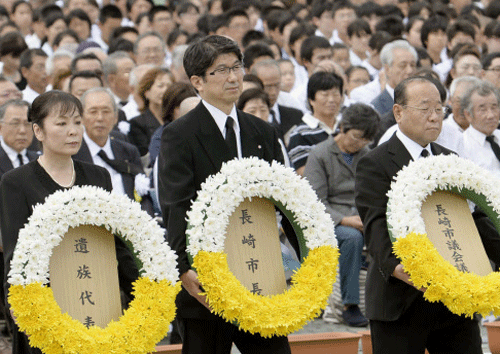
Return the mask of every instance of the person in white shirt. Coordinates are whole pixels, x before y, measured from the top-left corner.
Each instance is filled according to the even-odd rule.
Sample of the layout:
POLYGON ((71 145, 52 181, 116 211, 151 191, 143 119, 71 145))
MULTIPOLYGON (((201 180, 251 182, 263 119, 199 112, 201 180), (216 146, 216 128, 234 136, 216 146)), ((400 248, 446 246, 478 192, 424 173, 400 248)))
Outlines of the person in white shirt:
MULTIPOLYGON (((138 85, 144 74, 155 66, 151 64, 143 64, 135 67, 131 72, 129 78, 129 83, 131 90, 131 94, 129 95, 128 102, 122 109, 124 112, 128 121, 137 116, 141 113, 139 110, 139 103, 141 106, 144 104, 141 99, 138 92, 138 85)), ((128 128, 124 131, 120 125, 120 130, 124 133, 128 133, 128 128)))
POLYGON ((20 58, 21 64, 21 72, 27 81, 27 85, 23 93, 23 99, 31 104, 36 97, 45 92, 48 84, 48 77, 46 71, 46 65, 47 55, 42 49, 29 49, 22 53, 20 58))
POLYGON ((347 0, 341 1, 335 1, 332 11, 335 29, 333 32, 332 40, 331 44, 340 43, 347 43, 348 39, 347 28, 356 18, 355 6, 351 2, 347 0))
POLYGON ((368 45, 372 32, 369 25, 364 19, 359 19, 354 21, 349 25, 347 29, 348 39, 348 44, 350 48, 350 62, 352 66, 362 65, 363 61, 369 59, 369 53, 368 55, 369 45, 368 45))
POLYGON ((113 94, 115 101, 119 108, 124 107, 128 102, 131 91, 129 81, 130 74, 135 66, 135 64, 128 53, 121 51, 113 53, 107 57, 103 63, 103 72, 105 83, 109 88, 113 94))
POLYGON ((453 81, 450 87, 450 104, 452 108, 452 113, 444 120, 441 132, 436 142, 445 147, 456 152, 461 156, 463 155, 463 133, 469 128, 469 122, 464 115, 464 106, 462 106, 462 102, 464 95, 471 87, 480 83, 480 80, 475 77, 469 76, 465 76, 457 78, 453 81))
POLYGON ((106 54, 109 47, 109 40, 113 30, 121 26, 122 19, 122 15, 120 10, 117 6, 109 4, 104 6, 100 11, 99 15, 98 24, 100 31, 99 36, 93 37, 93 41, 97 43, 106 54))
POLYGON ((480 166, 490 171, 495 175, 500 177, 500 148, 498 144, 500 143, 500 130, 497 129, 500 121, 500 97, 498 92, 493 85, 486 81, 482 81, 469 89, 464 96, 462 102, 464 109, 464 114, 470 124, 469 128, 464 132, 464 157, 474 162, 480 166))
POLYGON ((314 34, 318 36, 326 38, 330 42, 331 46, 334 43, 333 32, 335 29, 335 25, 333 17, 333 3, 329 2, 316 2, 311 11, 312 18, 312 22, 317 28, 314 34))

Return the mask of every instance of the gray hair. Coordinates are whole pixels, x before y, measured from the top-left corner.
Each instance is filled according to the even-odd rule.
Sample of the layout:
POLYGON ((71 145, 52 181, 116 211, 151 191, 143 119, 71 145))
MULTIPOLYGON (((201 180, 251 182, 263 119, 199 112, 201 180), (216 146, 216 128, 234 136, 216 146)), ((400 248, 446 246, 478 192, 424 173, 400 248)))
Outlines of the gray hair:
POLYGON ((113 95, 109 89, 101 87, 96 87, 85 91, 85 92, 80 99, 83 107, 85 110, 87 96, 90 94, 95 93, 103 92, 109 95, 111 103, 113 108, 113 111, 116 115, 118 108, 115 99, 113 95))
POLYGON ((148 31, 138 36, 138 37, 134 43, 134 49, 133 47, 134 54, 137 54, 138 52, 138 47, 141 40, 147 37, 155 36, 155 37, 159 38, 162 45, 162 48, 164 52, 166 49, 166 44, 160 34, 154 31, 148 31))
POLYGON ((60 48, 53 53, 53 55, 49 56, 45 63, 47 74, 47 75, 51 76, 54 72, 54 61, 59 58, 65 57, 69 57, 72 61, 75 56, 72 52, 66 49, 64 49, 60 48))
POLYGON ((257 73, 259 69, 268 68, 268 69, 272 68, 276 68, 280 74, 281 76, 281 71, 278 62, 274 59, 267 59, 258 62, 253 65, 252 68, 251 73, 254 75, 258 76, 257 73))
POLYGON ((103 73, 106 80, 107 82, 107 77, 112 74, 116 74, 118 72, 118 68, 117 63, 119 60, 127 58, 131 59, 130 55, 127 52, 123 51, 116 51, 108 56, 104 61, 102 65, 103 69, 103 73))
POLYGON ((496 98, 498 103, 500 104, 500 95, 498 91, 493 84, 484 80, 480 80, 479 82, 473 86, 468 88, 466 92, 461 99, 461 107, 472 116, 474 117, 473 110, 472 95, 475 93, 482 97, 489 96, 492 92, 496 98))
POLYGON ((182 67, 183 65, 183 60, 184 54, 187 49, 190 46, 186 44, 182 44, 184 45, 179 45, 175 47, 172 53, 172 63, 171 65, 177 68, 182 67))
POLYGON ((383 65, 392 66, 394 59, 394 53, 393 53, 395 49, 403 49, 409 51, 414 57, 416 62, 418 59, 418 55, 414 47, 409 44, 406 40, 395 40, 395 41, 385 44, 380 53, 380 58, 383 65))
POLYGON ((461 77, 455 78, 452 82, 449 89, 450 93, 450 97, 453 97, 458 86, 466 83, 470 85, 475 85, 479 84, 481 80, 476 77, 470 76, 463 76, 461 77))
POLYGON ((5 116, 6 111, 10 106, 21 107, 27 107, 29 112, 29 110, 31 105, 26 101, 18 99, 13 99, 6 102, 2 105, 0 107, 0 123, 3 123, 5 116))

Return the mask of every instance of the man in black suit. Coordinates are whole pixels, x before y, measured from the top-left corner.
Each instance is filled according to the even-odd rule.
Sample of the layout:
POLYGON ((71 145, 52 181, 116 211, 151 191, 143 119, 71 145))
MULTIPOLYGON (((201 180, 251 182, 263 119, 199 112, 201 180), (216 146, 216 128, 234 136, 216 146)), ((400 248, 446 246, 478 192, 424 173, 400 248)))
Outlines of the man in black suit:
POLYGON ((278 104, 278 97, 280 93, 281 81, 281 72, 278 63, 273 59, 257 62, 252 69, 252 73, 258 77, 263 82, 264 90, 269 96, 270 103, 271 107, 268 122, 277 128, 279 136, 283 141, 287 133, 295 126, 302 124, 302 120, 303 112, 295 108, 283 106, 278 104))
POLYGON ((31 145, 33 138, 33 132, 31 124, 28 120, 29 103, 21 100, 11 100, 0 106, 0 133, 2 137, 0 144, 0 178, 7 171, 25 164, 37 158, 38 156, 37 152, 26 149, 31 145))
POLYGON ((159 160, 159 198, 164 219, 167 226, 169 244, 176 251, 183 289, 177 298, 177 320, 183 343, 183 353, 225 354, 230 352, 233 341, 242 353, 267 353, 271 354, 290 353, 287 337, 273 337, 268 339, 239 330, 235 325, 227 322, 212 312, 204 296, 198 294, 203 291, 197 278, 197 274, 191 267, 186 254, 186 215, 202 184, 209 176, 218 173, 223 162, 236 158, 255 156, 268 161, 277 160, 282 162, 283 158, 277 135, 273 128, 261 120, 236 109, 235 104, 242 90, 243 78, 242 54, 236 43, 227 37, 219 36, 209 36, 189 46, 184 57, 184 68, 193 86, 197 89, 202 100, 194 109, 184 116, 166 126, 163 132, 159 160))
MULTIPOLYGON (((359 161, 356 174, 356 205, 363 222, 366 246, 369 254, 369 265, 366 284, 366 313, 370 321, 374 354, 393 354, 400 353, 423 354, 426 347, 430 353, 458 353, 469 354, 482 353, 480 332, 477 321, 452 314, 442 303, 429 303, 423 297, 424 289, 416 289, 412 283, 399 260, 392 252, 392 245, 387 229, 386 208, 391 181, 397 172, 414 160, 430 155, 449 154, 453 152, 433 142, 439 135, 443 119, 442 102, 438 89, 428 78, 412 77, 401 82, 395 89, 394 115, 400 129, 390 140, 374 149, 359 161)), ((489 257, 498 259, 500 251, 498 234, 491 228, 491 223, 480 213, 475 213, 474 217, 489 257)))
MULTIPOLYGON (((110 134, 117 121, 117 106, 111 93, 105 88, 97 87, 87 91, 82 95, 81 99, 84 110, 82 121, 85 127, 84 137, 81 148, 74 157, 77 160, 93 163, 106 168, 111 176, 114 191, 119 193, 126 194, 130 199, 135 200, 134 190, 139 191, 139 196, 143 190, 148 189, 149 185, 139 188, 136 184, 136 175, 144 173, 138 150, 135 146, 120 139, 114 139, 110 134)), ((152 215, 152 202, 148 194, 143 194, 141 202, 141 206, 152 215)))

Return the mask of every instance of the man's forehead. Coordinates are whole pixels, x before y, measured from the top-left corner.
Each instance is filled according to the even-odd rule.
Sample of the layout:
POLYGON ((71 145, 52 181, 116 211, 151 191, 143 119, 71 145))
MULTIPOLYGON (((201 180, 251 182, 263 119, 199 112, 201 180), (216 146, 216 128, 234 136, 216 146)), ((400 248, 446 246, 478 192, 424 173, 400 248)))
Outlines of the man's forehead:
POLYGON ((431 102, 435 101, 437 102, 441 102, 439 92, 437 88, 433 83, 426 81, 417 81, 413 82, 410 82, 406 88, 406 96, 408 100, 412 99, 416 101, 422 102, 426 101, 427 102, 431 102))
POLYGON ((473 103, 484 103, 489 101, 493 101, 497 103, 498 103, 498 101, 497 97, 494 92, 490 92, 490 93, 485 95, 481 95, 477 92, 475 92, 471 95, 471 99, 473 103))
POLYGON ((0 92, 6 90, 14 90, 18 91, 17 86, 13 83, 9 81, 1 81, 0 84, 0 92))
POLYGON ((29 107, 25 106, 9 105, 6 110, 5 113, 5 119, 14 119, 25 118, 27 121, 27 116, 28 108, 29 107))

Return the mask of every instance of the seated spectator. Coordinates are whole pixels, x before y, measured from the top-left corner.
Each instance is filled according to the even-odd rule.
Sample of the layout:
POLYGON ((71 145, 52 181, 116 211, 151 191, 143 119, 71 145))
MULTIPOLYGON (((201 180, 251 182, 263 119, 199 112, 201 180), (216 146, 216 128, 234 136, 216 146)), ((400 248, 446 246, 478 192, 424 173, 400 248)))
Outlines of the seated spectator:
POLYGON ((332 59, 335 62, 341 66, 344 72, 351 66, 350 58, 350 54, 349 47, 346 45, 342 43, 335 43, 332 47, 333 54, 332 59))
POLYGON ((350 92, 356 88, 368 84, 370 81, 370 76, 367 69, 361 66, 351 66, 345 73, 346 80, 345 85, 345 91, 346 97, 349 97, 350 92))
POLYGON ((452 80, 462 76, 473 76, 481 78, 482 69, 482 65, 480 59, 480 55, 479 51, 475 45, 471 44, 458 44, 451 53, 453 54, 453 64, 451 69, 446 80, 445 85, 448 88, 452 80))
POLYGON ((16 32, 8 33, 0 37, 0 60, 3 64, 1 72, 3 77, 4 77, 15 83, 19 90, 24 90, 27 83, 21 74, 20 69, 20 56, 28 47, 20 34, 16 32))
POLYGON ((46 65, 47 55, 42 49, 28 49, 21 54, 20 61, 21 72, 27 81, 27 85, 23 92, 23 99, 31 104, 36 97, 45 92, 48 84, 48 77, 46 71, 46 65))
POLYGON ((163 123, 163 95, 168 88, 174 81, 173 75, 168 69, 154 68, 145 73, 139 84, 139 94, 144 103, 140 115, 130 120, 130 130, 128 134, 129 140, 138 147, 141 157, 147 154, 152 135, 163 123))
POLYGON ((347 30, 348 38, 348 42, 350 49, 350 61, 351 65, 361 65, 363 61, 368 59, 369 55, 368 51, 369 47, 368 45, 372 32, 369 25, 364 19, 359 19, 354 21, 348 26, 347 30))
POLYGON ((310 77, 308 85, 307 96, 312 114, 306 113, 302 118, 303 123, 292 130, 288 147, 289 156, 297 174, 302 175, 309 153, 315 145, 325 140, 334 133, 338 123, 337 117, 339 113, 344 98, 343 93, 343 81, 341 77, 334 73, 324 72, 317 72, 310 77))
POLYGON ((405 38, 412 46, 416 48, 423 47, 423 44, 421 38, 421 31, 423 24, 425 20, 424 18, 419 16, 411 17, 406 24, 405 31, 405 38))
POLYGON ((278 61, 281 73, 281 91, 287 92, 291 92, 291 91, 295 84, 295 68, 291 60, 289 59, 282 59, 278 61))
POLYGON ((363 104, 354 104, 344 110, 343 117, 339 125, 340 131, 335 137, 331 136, 325 141, 319 144, 311 151, 304 170, 304 177, 308 180, 333 220, 340 251, 339 265, 340 283, 343 307, 342 317, 349 326, 358 327, 365 326, 369 323, 360 310, 359 275, 361 267, 361 255, 364 243, 362 222, 355 207, 354 196, 355 174, 357 163, 369 150, 367 146, 373 138, 378 129, 379 119, 378 113, 372 108, 363 104))
POLYGON ((482 73, 481 78, 493 84, 496 88, 500 88, 500 52, 493 52, 483 57, 482 62, 482 73))

